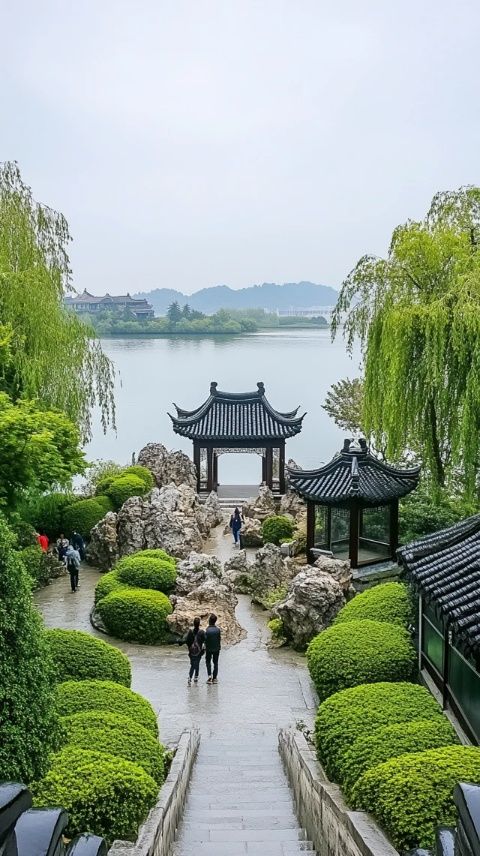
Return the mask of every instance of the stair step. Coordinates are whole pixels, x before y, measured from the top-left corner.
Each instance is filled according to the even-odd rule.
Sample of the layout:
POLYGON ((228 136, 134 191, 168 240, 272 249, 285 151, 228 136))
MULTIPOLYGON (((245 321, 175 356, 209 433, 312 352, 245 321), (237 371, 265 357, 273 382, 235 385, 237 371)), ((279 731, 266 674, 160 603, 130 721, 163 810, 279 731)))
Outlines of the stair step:
POLYGON ((195 827, 189 829, 182 826, 181 833, 178 840, 187 843, 224 842, 229 843, 246 842, 297 842, 305 839, 305 831, 297 828, 237 829, 232 829, 228 830, 212 828, 203 831, 195 827))
POLYGON ((220 819, 237 819, 270 818, 275 819, 285 817, 295 817, 292 808, 288 811, 286 803, 283 809, 276 804, 263 808, 259 808, 255 802, 251 804, 257 807, 248 809, 242 808, 238 809, 210 808, 205 807, 196 809, 188 806, 183 816, 183 820, 194 822, 198 821, 202 823, 204 819, 214 822, 220 819))
POLYGON ((299 842, 292 850, 292 845, 279 842, 247 842, 249 843, 210 842, 191 844, 185 844, 179 842, 175 843, 171 852, 171 856, 317 856, 311 842, 299 842), (305 849, 303 844, 308 845, 305 849))
POLYGON ((185 817, 182 824, 182 835, 187 829, 189 833, 198 830, 202 835, 205 831, 212 830, 257 830, 280 829, 298 829, 298 820, 294 817, 277 816, 275 819, 271 815, 266 817, 253 817, 247 814, 243 816, 227 818, 223 817, 218 817, 213 819, 209 817, 203 820, 193 819, 185 817))

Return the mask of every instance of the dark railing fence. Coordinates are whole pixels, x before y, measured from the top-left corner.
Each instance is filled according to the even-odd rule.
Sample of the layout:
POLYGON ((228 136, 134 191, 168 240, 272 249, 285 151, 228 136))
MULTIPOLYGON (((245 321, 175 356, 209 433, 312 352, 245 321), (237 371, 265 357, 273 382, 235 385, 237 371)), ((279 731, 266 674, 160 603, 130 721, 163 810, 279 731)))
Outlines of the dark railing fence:
POLYGON ((25 785, 14 783, 0 783, 0 856, 106 856, 107 850, 106 842, 103 838, 87 833, 77 836, 67 844, 64 843, 63 834, 68 824, 68 813, 62 808, 32 808, 32 797, 25 785))
MULTIPOLYGON (((454 800, 458 813, 457 828, 438 828, 436 838, 435 856, 480 856, 480 786, 471 784, 461 783, 454 788, 454 800)), ((429 851, 419 849, 411 851, 410 856, 433 856, 429 851)))

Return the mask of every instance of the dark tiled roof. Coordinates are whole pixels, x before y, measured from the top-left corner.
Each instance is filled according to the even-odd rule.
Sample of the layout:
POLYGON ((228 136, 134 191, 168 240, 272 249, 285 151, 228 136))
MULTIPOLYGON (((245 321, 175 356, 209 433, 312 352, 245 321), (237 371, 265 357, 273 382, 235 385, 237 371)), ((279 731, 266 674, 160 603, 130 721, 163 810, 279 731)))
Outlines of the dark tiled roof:
POLYGON ((169 414, 172 420, 174 431, 182 436, 195 440, 242 440, 255 441, 285 439, 291 437, 301 431, 303 416, 297 417, 298 409, 285 413, 278 412, 267 402, 263 383, 257 383, 258 391, 245 393, 230 393, 217 390, 217 384, 212 381, 209 398, 201 406, 191 411, 184 410, 175 405, 177 413, 176 417, 169 414))
POLYGON ((334 457, 330 463, 314 471, 305 471, 288 468, 288 475, 290 486, 302 495, 324 505, 347 506, 354 500, 358 500, 363 505, 370 506, 385 504, 394 499, 404 496, 414 489, 418 484, 420 468, 399 469, 382 462, 370 453, 363 439, 357 444, 346 439, 343 450, 334 457))
POLYGON ((400 548, 397 553, 399 562, 403 568, 404 573, 427 601, 432 604, 449 623, 456 641, 469 653, 480 654, 480 513, 449 528, 425 537, 400 548))

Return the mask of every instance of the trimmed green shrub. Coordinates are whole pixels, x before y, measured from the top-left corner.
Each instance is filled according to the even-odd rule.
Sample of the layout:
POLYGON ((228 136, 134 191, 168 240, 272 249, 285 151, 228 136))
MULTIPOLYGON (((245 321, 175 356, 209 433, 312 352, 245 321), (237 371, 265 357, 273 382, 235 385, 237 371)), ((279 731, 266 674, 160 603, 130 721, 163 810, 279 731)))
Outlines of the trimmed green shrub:
POLYGON ((400 755, 422 751, 458 743, 458 738, 453 727, 444 715, 441 719, 427 720, 414 720, 410 722, 398 723, 377 728, 358 737, 345 753, 342 761, 340 781, 348 799, 352 800, 352 789, 356 782, 366 771, 400 755))
POLYGON ((342 608, 334 621, 335 624, 357 620, 369 619, 408 626, 412 619, 412 602, 408 588, 403 584, 395 581, 377 585, 357 595, 342 608))
POLYGON ((262 525, 262 536, 264 543, 272 543, 278 546, 285 541, 291 539, 294 531, 294 523, 287 517, 280 515, 276 515, 266 518, 262 525))
POLYGON ((15 537, 9 530, 4 520, 0 515, 0 773, 3 780, 31 782, 35 778, 43 775, 48 765, 48 755, 57 748, 59 737, 53 686, 54 669, 50 652, 43 635, 41 619, 32 602, 31 589, 31 580, 18 553, 14 549, 15 537))
POLYGON ((164 782, 164 748, 151 732, 127 716, 101 711, 86 711, 61 719, 65 743, 81 749, 90 749, 120 757, 138 764, 160 785, 164 782))
POLYGON ((131 465, 124 470, 122 475, 134 475, 139 478, 144 482, 145 486, 148 491, 152 489, 155 485, 155 480, 153 475, 151 471, 146 467, 139 465, 131 465))
POLYGON ((23 550, 19 551, 19 555, 28 573, 31 578, 33 587, 38 588, 47 585, 50 580, 58 577, 65 573, 65 565, 59 561, 53 553, 46 553, 37 545, 24 548, 23 550))
POLYGON ((89 536, 91 529, 106 515, 105 506, 102 502, 97 502, 97 498, 91 498, 82 500, 65 508, 63 514, 63 532, 70 534, 75 530, 85 538, 89 536))
POLYGON ((165 592, 171 591, 174 586, 177 572, 174 560, 149 557, 140 552, 131 556, 125 557, 116 564, 115 571, 119 580, 124 583, 143 589, 150 589, 165 592))
POLYGON ((133 496, 143 496, 148 490, 143 480, 135 475, 121 475, 113 480, 109 486, 104 490, 112 501, 115 509, 119 510, 126 500, 133 496))
POLYGON ((157 736, 158 732, 157 718, 152 706, 145 698, 120 684, 109 681, 91 680, 93 681, 69 681, 59 684, 56 691, 56 703, 59 716, 69 716, 84 711, 104 711, 122 714, 129 717, 143 726, 157 736))
POLYGON ((398 681, 411 679, 415 665, 415 652, 407 633, 403 628, 383 622, 368 620, 360 620, 333 626, 322 632, 311 641, 306 652, 309 671, 321 702, 339 690, 361 684, 383 681, 398 681))
POLYGON ((139 552, 133 555, 141 555, 142 557, 160 559, 172 563, 176 568, 177 562, 176 558, 172 556, 162 549, 157 548, 155 549, 147 549, 139 552))
POLYGON ((116 590, 98 602, 98 611, 108 631, 115 637, 129 641, 150 644, 163 641, 167 631, 166 618, 172 611, 172 606, 167 596, 161 592, 147 589, 133 588, 116 590))
POLYGON ((335 781, 339 780, 345 754, 354 741, 368 729, 369 733, 382 726, 422 719, 443 721, 443 715, 438 704, 426 689, 415 684, 405 682, 401 683, 382 682, 357 686, 335 693, 318 707, 315 725, 315 741, 319 760, 325 767, 328 776, 335 781))
POLYGON ((71 679, 78 681, 95 679, 113 681, 129 688, 131 681, 131 667, 127 656, 113 646, 82 631, 58 629, 47 629, 44 634, 50 649, 55 665, 57 682, 64 682, 71 679))
POLYGON ((95 490, 95 496, 100 495, 105 495, 115 479, 121 476, 122 472, 121 469, 118 473, 106 475, 100 479, 97 483, 95 490))
POLYGON ((63 517, 65 509, 81 499, 81 498, 72 493, 53 492, 49 494, 32 498, 22 509, 22 515, 24 519, 31 523, 35 530, 46 534, 50 540, 55 540, 64 529, 63 517))
POLYGON ((98 495, 94 497, 94 501, 103 509, 104 515, 113 510, 113 504, 110 498, 106 495, 98 495))
POLYGON ((16 515, 12 515, 9 519, 9 527, 16 537, 17 541, 16 545, 18 549, 24 549, 33 546, 38 546, 35 528, 27 521, 16 515))
POLYGON ((67 810, 69 817, 66 833, 69 838, 91 829, 98 835, 105 837, 110 844, 115 839, 136 840, 139 825, 155 802, 158 794, 158 784, 138 765, 113 755, 71 747, 67 747, 52 757, 52 764, 46 776, 32 787, 35 806, 61 805, 67 810))
POLYGON ((453 789, 458 782, 480 782, 480 747, 450 746, 401 756, 390 760, 366 772, 359 780, 354 789, 355 803, 375 815, 396 848, 402 851, 417 847, 434 849, 436 826, 454 826, 456 822, 456 812, 453 800, 453 789))
POLYGON ((95 590, 94 599, 95 605, 100 600, 105 597, 113 591, 114 591, 128 587, 125 583, 121 582, 118 577, 117 572, 113 570, 102 575, 96 585, 95 590))

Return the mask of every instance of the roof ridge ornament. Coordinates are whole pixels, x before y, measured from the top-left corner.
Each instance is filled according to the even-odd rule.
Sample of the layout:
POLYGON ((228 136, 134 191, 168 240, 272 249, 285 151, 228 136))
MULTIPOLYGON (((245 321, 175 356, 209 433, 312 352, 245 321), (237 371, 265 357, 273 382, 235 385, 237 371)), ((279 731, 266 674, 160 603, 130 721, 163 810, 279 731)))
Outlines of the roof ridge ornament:
POLYGON ((258 394, 261 396, 265 395, 265 389, 264 382, 257 382, 258 394))
POLYGON ((218 383, 214 381, 213 380, 210 384, 210 395, 213 396, 217 394, 217 391, 218 383))
POLYGON ((351 466, 351 491, 350 491, 352 495, 359 495, 359 473, 358 460, 356 456, 353 456, 351 466))

